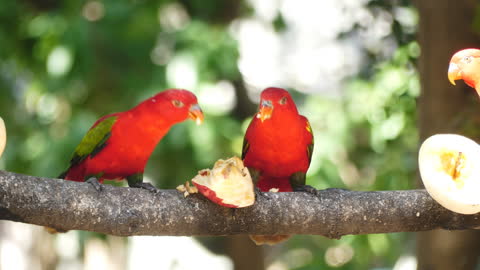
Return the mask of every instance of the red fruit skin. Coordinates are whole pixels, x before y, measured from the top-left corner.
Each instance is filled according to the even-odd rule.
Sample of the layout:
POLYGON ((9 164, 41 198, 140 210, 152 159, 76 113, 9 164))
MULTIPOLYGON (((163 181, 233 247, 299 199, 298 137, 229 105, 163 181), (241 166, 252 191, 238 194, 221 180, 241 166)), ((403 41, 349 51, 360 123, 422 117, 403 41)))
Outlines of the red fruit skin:
POLYGON ((238 206, 237 205, 227 204, 223 203, 223 199, 218 197, 216 194, 216 192, 205 186, 192 181, 195 186, 196 186, 200 193, 213 202, 219 205, 230 208, 238 208, 238 206))

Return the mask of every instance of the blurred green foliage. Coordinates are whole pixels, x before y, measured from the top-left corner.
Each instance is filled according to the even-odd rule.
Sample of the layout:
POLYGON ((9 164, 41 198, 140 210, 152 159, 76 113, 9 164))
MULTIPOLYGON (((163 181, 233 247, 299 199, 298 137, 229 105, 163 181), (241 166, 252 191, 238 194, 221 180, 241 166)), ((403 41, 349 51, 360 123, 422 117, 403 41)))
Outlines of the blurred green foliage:
MULTIPOLYGON (((170 87, 183 87, 170 71, 173 62, 194 68, 194 74, 180 81, 199 94, 198 86, 226 81, 235 86, 235 95, 247 94, 238 66, 238 47, 228 28, 234 19, 250 16, 252 11, 247 2, 214 0, 202 1, 179 1, 105 0, 101 2, 65 1, 6 0, 0 6, 0 114, 7 124, 8 140, 6 151, 0 162, 0 169, 33 175, 55 177, 66 168, 73 149, 96 119, 105 114, 130 108, 152 94, 170 87)), ((402 28, 392 9, 396 6, 412 9, 408 1, 369 1, 369 9, 385 11, 393 17, 391 37, 396 41, 395 53, 387 57, 368 51, 365 65, 361 72, 345 81, 345 88, 340 97, 293 93, 302 113, 310 119, 315 135, 315 151, 307 182, 318 188, 339 187, 360 190, 408 189, 414 187, 418 138, 416 126, 416 98, 419 94, 418 74, 412 66, 419 53, 418 44, 413 41, 414 30, 402 28)), ((222 113, 206 110, 206 122, 198 128, 191 120, 173 127, 154 152, 146 170, 146 176, 160 188, 172 188, 190 178, 200 169, 211 166, 216 159, 240 154, 243 134, 249 121, 240 111, 254 112, 251 104, 239 103, 222 113)), ((315 236, 297 236, 281 249, 282 256, 266 259, 284 262, 291 269, 390 269, 399 257, 412 251, 406 234, 384 235, 348 236, 337 241, 315 236), (343 265, 332 266, 325 257, 337 246, 342 254, 352 255, 343 265)), ((276 30, 283 31, 289 26, 279 15, 272 23, 276 30)), ((355 27, 351 32, 357 32, 361 27, 355 27)))

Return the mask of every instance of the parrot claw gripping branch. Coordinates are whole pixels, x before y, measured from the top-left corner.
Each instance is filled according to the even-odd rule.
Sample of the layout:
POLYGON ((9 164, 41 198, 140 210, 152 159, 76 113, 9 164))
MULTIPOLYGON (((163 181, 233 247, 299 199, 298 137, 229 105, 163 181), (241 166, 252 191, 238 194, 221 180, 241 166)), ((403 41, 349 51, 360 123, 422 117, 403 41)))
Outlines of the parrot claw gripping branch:
POLYGON ((100 183, 96 177, 92 177, 85 181, 85 182, 90 184, 94 187, 96 191, 101 192, 103 189, 103 187, 101 183, 100 183))
POLYGON ((317 196, 319 195, 319 191, 313 187, 309 185, 301 185, 303 186, 298 186, 293 188, 293 191, 298 192, 305 192, 311 194, 315 196, 317 196))

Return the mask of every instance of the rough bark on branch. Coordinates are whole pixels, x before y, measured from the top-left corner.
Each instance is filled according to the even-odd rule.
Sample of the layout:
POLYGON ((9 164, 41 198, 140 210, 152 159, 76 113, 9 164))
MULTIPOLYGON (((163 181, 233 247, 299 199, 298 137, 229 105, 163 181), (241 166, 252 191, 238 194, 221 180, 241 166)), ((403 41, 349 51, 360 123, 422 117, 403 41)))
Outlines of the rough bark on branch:
POLYGON ((143 235, 222 235, 245 234, 312 234, 323 235, 330 238, 338 238, 343 235, 377 233, 422 231, 442 228, 455 230, 480 227, 480 215, 462 215, 453 213, 440 206, 423 190, 387 191, 364 192, 330 189, 321 191, 318 197, 305 193, 266 193, 258 198, 254 206, 241 209, 224 208, 209 201, 200 194, 195 194, 184 198, 182 194, 174 190, 162 190, 156 194, 141 189, 107 186, 99 193, 89 184, 30 176, 0 171, 0 219, 47 226, 67 230, 86 230, 120 236, 143 235))

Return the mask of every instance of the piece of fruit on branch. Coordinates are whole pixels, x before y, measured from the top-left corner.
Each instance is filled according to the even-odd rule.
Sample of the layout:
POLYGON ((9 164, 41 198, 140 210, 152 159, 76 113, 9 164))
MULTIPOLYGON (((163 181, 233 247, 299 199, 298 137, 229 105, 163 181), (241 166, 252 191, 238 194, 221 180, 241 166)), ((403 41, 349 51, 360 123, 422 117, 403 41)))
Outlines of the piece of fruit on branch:
POLYGON ((421 176, 424 186, 433 199, 446 208, 452 211, 463 214, 472 214, 480 212, 480 146, 474 141, 461 135, 449 134, 438 134, 430 137, 423 142, 420 148, 418 161, 421 176))
POLYGON ((192 183, 196 186, 199 192, 210 200, 225 207, 236 208, 248 207, 254 204, 255 198, 253 182, 248 170, 243 164, 242 160, 237 157, 233 157, 226 160, 218 160, 214 165, 213 169, 206 169, 202 170, 192 179, 192 183))
POLYGON ((198 193, 198 190, 196 186, 192 186, 189 181, 186 181, 185 184, 182 184, 176 187, 176 190, 182 193, 184 196, 185 197, 190 196, 188 195, 192 194, 198 193))

